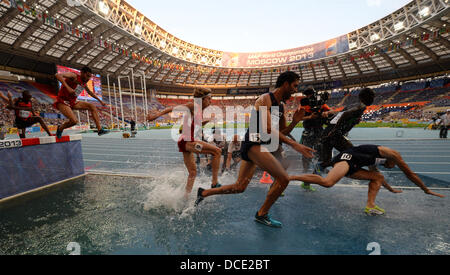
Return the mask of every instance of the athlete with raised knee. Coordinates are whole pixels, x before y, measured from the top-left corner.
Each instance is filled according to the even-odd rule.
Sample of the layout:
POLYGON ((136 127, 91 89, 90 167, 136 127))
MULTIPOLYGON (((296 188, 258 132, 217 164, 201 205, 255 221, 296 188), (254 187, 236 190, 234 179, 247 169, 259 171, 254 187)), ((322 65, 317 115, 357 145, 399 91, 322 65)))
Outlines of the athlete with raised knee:
MULTIPOLYGON (((52 136, 51 132, 42 118, 33 111, 32 102, 32 96, 29 91, 24 91, 21 98, 18 98, 15 100, 7 108, 11 110, 14 110, 16 118, 15 121, 15 125, 18 129, 19 137, 23 139, 26 138, 26 128, 30 127, 35 124, 39 123, 49 136, 52 136)), ((12 101, 12 99, 9 100, 12 101)))
POLYGON ((265 94, 258 98, 253 109, 251 118, 250 127, 247 132, 241 148, 242 161, 237 182, 232 185, 224 186, 220 188, 205 190, 199 187, 196 204, 197 206, 204 198, 215 195, 243 193, 246 189, 252 178, 257 167, 267 172, 275 178, 274 186, 269 191, 266 200, 255 216, 255 221, 268 226, 277 227, 282 227, 281 222, 272 219, 269 213, 270 208, 277 200, 289 184, 289 177, 282 164, 270 153, 279 150, 279 141, 289 145, 296 151, 312 159, 314 150, 308 147, 299 144, 286 136, 300 121, 295 121, 288 127, 282 130, 277 129, 279 124, 283 124, 285 120, 284 106, 282 102, 289 100, 292 94, 298 91, 299 77, 295 72, 285 72, 279 76, 276 86, 276 90, 272 93, 265 94))
POLYGON ((64 130, 78 124, 78 121, 73 111, 74 110, 88 110, 92 115, 98 131, 98 135, 100 136, 110 133, 105 130, 101 126, 97 108, 91 103, 77 101, 79 95, 85 90, 88 94, 99 102, 104 106, 108 105, 101 100, 88 88, 87 84, 92 76, 92 70, 88 67, 83 67, 79 75, 71 72, 58 74, 55 75, 56 79, 62 84, 58 94, 57 99, 53 105, 55 109, 59 110, 64 116, 68 118, 68 121, 58 127, 56 135, 60 139, 64 130))
POLYGON ((332 160, 333 169, 328 174, 325 178, 313 174, 309 175, 291 176, 290 181, 302 181, 323 186, 327 188, 331 188, 344 177, 360 180, 370 180, 367 205, 364 212, 369 215, 381 215, 385 214, 385 210, 377 206, 375 202, 377 194, 382 186, 394 193, 401 193, 402 191, 393 189, 386 181, 382 173, 376 169, 376 165, 384 165, 385 168, 391 169, 397 166, 401 169, 408 179, 421 188, 427 194, 443 198, 444 196, 433 192, 425 186, 423 182, 410 168, 403 159, 399 152, 387 147, 374 145, 363 145, 351 148, 343 151, 332 160), (370 170, 363 169, 366 165, 370 170))
MULTIPOLYGON (((204 88, 198 88, 194 90, 194 102, 177 107, 184 107, 185 111, 189 111, 190 116, 184 116, 182 135, 180 137, 178 143, 179 152, 183 153, 184 162, 189 174, 186 187, 186 196, 191 193, 194 185, 197 174, 196 160, 195 158, 197 154, 201 154, 212 155, 212 188, 216 188, 221 186, 218 182, 218 176, 222 150, 215 146, 200 140, 201 135, 195 134, 201 131, 201 126, 209 122, 202 119, 203 111, 211 105, 211 90, 204 88), (196 126, 199 126, 200 129, 196 130, 196 126), (195 125, 196 121, 201 125, 195 125), (195 104, 200 103, 200 106, 195 104)), ((147 118, 148 121, 153 121, 162 116, 171 113, 175 108, 171 107, 155 114, 150 114, 147 118)))

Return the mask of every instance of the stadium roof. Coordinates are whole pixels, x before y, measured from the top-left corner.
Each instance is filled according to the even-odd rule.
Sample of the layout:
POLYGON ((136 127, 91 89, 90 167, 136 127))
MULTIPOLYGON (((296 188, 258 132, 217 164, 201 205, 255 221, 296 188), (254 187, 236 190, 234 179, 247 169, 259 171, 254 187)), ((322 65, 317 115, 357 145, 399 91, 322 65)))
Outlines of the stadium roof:
POLYGON ((336 40, 332 39, 323 43, 279 52, 247 54, 245 58, 255 58, 256 62, 242 63, 242 54, 226 53, 188 43, 168 33, 126 2, 119 0, 19 0, 1 0, 0 5, 0 51, 32 58, 41 61, 78 68, 87 65, 104 76, 108 74, 115 77, 129 74, 132 69, 135 74, 146 74, 147 82, 154 85, 173 86, 206 85, 217 88, 244 87, 272 87, 281 71, 292 70, 300 74, 304 84, 310 84, 339 81, 346 85, 379 81, 424 74, 449 71, 450 65, 450 48, 449 35, 450 27, 449 0, 417 0, 372 24, 354 31, 336 40), (283 57, 274 63, 266 62, 273 57, 283 57))

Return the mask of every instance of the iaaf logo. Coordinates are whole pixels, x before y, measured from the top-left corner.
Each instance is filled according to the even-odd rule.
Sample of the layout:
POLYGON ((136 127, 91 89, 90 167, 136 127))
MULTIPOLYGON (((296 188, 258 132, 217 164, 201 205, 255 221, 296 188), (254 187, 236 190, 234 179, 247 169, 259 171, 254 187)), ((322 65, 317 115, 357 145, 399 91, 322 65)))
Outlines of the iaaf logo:
POLYGON ((81 6, 81 2, 78 0, 67 0, 67 2, 68 6, 72 7, 81 6))

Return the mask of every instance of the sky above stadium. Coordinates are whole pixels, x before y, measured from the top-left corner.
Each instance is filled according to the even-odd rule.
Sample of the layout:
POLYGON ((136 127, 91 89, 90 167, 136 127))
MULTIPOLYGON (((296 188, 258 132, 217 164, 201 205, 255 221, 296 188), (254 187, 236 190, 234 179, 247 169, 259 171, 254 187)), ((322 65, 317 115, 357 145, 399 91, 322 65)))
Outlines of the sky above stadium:
POLYGON ((173 35, 185 41, 211 49, 232 52, 259 52, 281 50, 310 45, 343 35, 372 23, 386 16, 402 7, 412 0, 229 0, 225 1, 205 0, 126 0, 132 5, 154 22, 173 35))

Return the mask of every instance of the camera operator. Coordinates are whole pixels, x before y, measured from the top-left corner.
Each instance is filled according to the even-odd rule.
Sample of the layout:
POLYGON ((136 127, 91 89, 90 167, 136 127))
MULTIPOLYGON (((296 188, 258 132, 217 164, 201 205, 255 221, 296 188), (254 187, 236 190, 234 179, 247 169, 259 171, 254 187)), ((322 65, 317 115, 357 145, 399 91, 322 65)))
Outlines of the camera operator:
MULTIPOLYGON (((303 119, 303 124, 304 130, 301 139, 299 143, 316 150, 319 152, 319 147, 323 132, 323 126, 326 122, 329 116, 334 114, 326 103, 329 97, 328 93, 319 94, 313 89, 308 89, 302 93, 307 96, 301 100, 301 105, 305 112, 305 116, 303 119)), ((303 172, 307 173, 309 169, 311 161, 304 157, 302 158, 303 164, 303 172)), ((307 183, 303 183, 302 186, 305 190, 314 191, 316 190, 307 183)))
POLYGON ((439 124, 441 127, 440 134, 440 138, 443 139, 447 139, 448 134, 448 130, 450 126, 450 109, 448 109, 445 114, 441 116, 439 124))
POLYGON ((375 98, 375 94, 373 90, 369 88, 365 88, 360 92, 359 97, 360 103, 355 107, 351 108, 347 108, 342 112, 335 115, 328 124, 323 133, 319 154, 320 155, 319 162, 314 171, 320 173, 327 167, 331 166, 332 152, 333 148, 334 148, 341 152, 353 147, 353 145, 347 137, 346 137, 353 128, 355 126, 360 123, 362 116, 367 108, 369 106, 373 104, 375 98))

